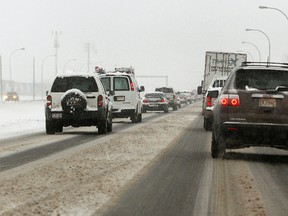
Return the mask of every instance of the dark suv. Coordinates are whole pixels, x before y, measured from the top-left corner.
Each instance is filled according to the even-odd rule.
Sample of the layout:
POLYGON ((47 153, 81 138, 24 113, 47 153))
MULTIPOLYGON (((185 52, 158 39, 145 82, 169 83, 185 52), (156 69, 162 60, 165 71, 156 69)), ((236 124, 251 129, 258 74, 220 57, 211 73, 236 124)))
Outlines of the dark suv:
POLYGON ((211 150, 213 158, 220 158, 224 156, 226 149, 234 149, 254 146, 271 147, 288 150, 288 68, 288 64, 280 63, 268 63, 246 62, 231 73, 222 89, 214 106, 214 117, 212 135, 212 141, 211 150))

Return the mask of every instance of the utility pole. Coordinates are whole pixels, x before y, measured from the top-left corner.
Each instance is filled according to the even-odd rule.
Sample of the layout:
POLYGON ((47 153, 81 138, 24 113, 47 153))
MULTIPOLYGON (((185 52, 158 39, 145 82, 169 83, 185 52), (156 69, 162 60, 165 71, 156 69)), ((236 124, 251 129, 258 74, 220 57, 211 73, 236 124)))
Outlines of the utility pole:
POLYGON ((94 46, 94 45, 90 43, 85 43, 85 51, 87 51, 87 73, 90 73, 90 64, 91 66, 90 57, 91 50, 94 46))
POLYGON ((85 46, 86 51, 87 49, 87 73, 89 73, 90 61, 90 52, 91 44, 90 43, 86 43, 85 46))
POLYGON ((33 57, 33 102, 35 99, 35 57, 33 57))
POLYGON ((54 38, 55 57, 55 76, 57 76, 58 72, 58 55, 59 41, 58 36, 61 35, 61 32, 56 31, 52 31, 52 33, 55 37, 54 38))

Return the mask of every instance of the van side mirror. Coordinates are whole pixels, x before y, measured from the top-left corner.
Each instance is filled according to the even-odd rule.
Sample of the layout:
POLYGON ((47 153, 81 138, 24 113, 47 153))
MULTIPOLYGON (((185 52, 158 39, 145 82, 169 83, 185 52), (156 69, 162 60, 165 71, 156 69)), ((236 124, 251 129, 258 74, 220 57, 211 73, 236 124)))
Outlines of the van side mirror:
POLYGON ((145 90, 145 87, 144 86, 140 86, 140 87, 139 91, 142 92, 146 91, 145 90))
POLYGON ((109 90, 108 93, 109 97, 110 95, 113 96, 115 95, 115 91, 113 90, 109 90))
POLYGON ((46 96, 48 96, 49 91, 47 90, 46 92, 46 96))

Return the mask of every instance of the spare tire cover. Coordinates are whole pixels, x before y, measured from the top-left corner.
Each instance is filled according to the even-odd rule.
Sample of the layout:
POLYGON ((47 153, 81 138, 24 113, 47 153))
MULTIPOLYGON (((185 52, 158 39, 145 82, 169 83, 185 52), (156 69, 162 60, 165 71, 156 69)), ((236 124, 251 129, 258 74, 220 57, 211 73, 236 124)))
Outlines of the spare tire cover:
POLYGON ((87 104, 87 100, 85 94, 79 90, 77 89, 72 89, 65 92, 61 99, 61 105, 64 112, 74 114, 79 114, 83 112, 86 108, 87 104))

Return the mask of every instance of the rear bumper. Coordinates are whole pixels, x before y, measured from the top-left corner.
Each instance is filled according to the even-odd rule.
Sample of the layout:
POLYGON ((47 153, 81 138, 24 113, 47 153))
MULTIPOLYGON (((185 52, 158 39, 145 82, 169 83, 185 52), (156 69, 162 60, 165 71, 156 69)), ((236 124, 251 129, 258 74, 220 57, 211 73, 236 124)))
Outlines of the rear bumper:
POLYGON ((45 110, 46 121, 52 121, 57 122, 62 125, 65 126, 76 126, 74 127, 83 126, 89 126, 98 125, 100 121, 106 118, 106 111, 103 109, 99 109, 96 111, 84 111, 78 114, 71 113, 67 113, 62 111, 51 111, 50 109, 46 107, 45 110))
POLYGON ((228 122, 224 122, 220 128, 221 132, 221 136, 226 140, 226 144, 228 148, 235 148, 243 146, 263 146, 281 148, 288 148, 288 124, 256 123, 228 122))
POLYGON ((112 117, 115 118, 127 118, 131 116, 133 114, 135 114, 135 109, 113 109, 112 112, 112 117))
POLYGON ((144 110, 151 111, 162 111, 166 109, 167 107, 168 109, 168 105, 166 104, 151 105, 144 105, 143 103, 142 107, 144 110))

